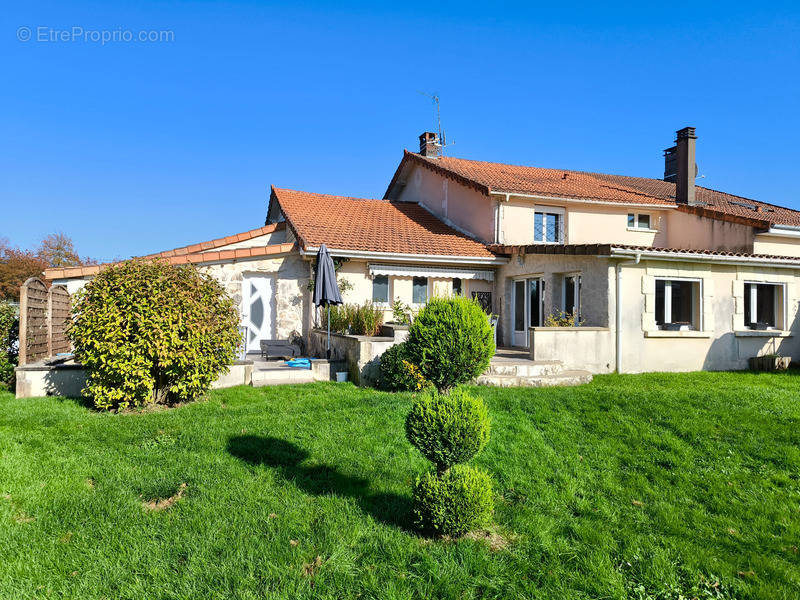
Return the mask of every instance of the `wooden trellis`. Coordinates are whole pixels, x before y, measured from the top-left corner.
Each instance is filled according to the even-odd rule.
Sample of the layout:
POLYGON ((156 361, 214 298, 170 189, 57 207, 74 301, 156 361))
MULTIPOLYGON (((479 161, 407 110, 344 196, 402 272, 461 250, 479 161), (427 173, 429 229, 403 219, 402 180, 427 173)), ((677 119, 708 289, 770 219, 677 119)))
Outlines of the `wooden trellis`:
POLYGON ((19 363, 21 365, 47 358, 55 354, 70 351, 70 345, 66 335, 66 327, 70 309, 70 296, 65 286, 55 285, 48 289, 44 282, 38 278, 32 276, 22 285, 20 294, 19 363))

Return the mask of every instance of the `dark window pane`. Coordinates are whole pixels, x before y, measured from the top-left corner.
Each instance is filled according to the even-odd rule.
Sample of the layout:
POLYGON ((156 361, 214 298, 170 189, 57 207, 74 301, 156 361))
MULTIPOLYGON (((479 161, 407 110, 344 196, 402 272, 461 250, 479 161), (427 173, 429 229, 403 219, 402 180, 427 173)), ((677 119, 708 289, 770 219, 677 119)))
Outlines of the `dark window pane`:
POLYGON ((564 294, 564 309, 566 313, 573 314, 575 310, 575 277, 568 277, 565 279, 564 294))
POLYGON ((638 227, 641 228, 649 229, 650 227, 650 216, 645 214, 640 214, 638 217, 638 227))
POLYGON ((657 280, 656 283, 655 297, 656 307, 656 325, 662 326, 665 322, 665 281, 661 280, 657 280))
POLYGON ((539 280, 534 279, 529 281, 529 296, 530 326, 540 326, 541 322, 540 319, 541 301, 539 280))
POLYGON ((672 316, 671 323, 678 323, 691 324, 692 320, 693 306, 694 302, 693 293, 694 283, 686 281, 671 281, 672 316))
POLYGON ((389 285, 388 276, 384 275, 374 276, 373 283, 373 291, 372 298, 373 302, 388 302, 389 294, 389 285))
POLYGON ((757 304, 756 315, 757 313, 757 323, 762 324, 768 327, 775 327, 777 323, 775 307, 776 286, 768 284, 760 284, 756 286, 757 304))
POLYGON ((514 281, 515 289, 514 325, 515 331, 524 331, 525 325, 525 281, 514 281))
POLYGON ((454 278, 453 281, 453 295, 456 296, 461 296, 462 294, 462 280, 459 278, 454 278))
POLYGON ((412 299, 415 304, 424 304, 427 300, 427 290, 428 280, 424 277, 414 277, 413 280, 412 299))
POLYGON ((635 227, 635 215, 633 214, 628 214, 627 217, 627 226, 632 228, 635 227))

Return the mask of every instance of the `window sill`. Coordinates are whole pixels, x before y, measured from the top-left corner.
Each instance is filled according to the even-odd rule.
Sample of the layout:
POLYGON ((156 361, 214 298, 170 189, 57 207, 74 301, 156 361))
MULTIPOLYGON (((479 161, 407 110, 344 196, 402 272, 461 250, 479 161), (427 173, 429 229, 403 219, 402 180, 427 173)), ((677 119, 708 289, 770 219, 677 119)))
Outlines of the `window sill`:
POLYGON ((658 233, 658 230, 646 228, 628 227, 627 226, 627 231, 645 233, 658 233))
POLYGON ((792 337, 794 334, 790 331, 774 329, 772 330, 738 330, 734 332, 736 337, 769 337, 773 338, 778 337, 783 338, 788 337, 792 337))
POLYGON ((706 331, 687 330, 681 331, 657 330, 644 331, 644 336, 648 338, 708 338, 712 337, 712 332, 706 331))

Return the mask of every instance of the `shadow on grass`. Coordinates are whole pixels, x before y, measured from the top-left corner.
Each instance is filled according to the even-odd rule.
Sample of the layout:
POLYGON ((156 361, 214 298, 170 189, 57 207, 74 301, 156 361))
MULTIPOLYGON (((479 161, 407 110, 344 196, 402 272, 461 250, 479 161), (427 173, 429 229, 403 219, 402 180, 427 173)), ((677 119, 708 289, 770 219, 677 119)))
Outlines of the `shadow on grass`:
POLYGON ((369 492, 369 480, 344 474, 333 467, 325 465, 313 465, 305 466, 300 464, 309 457, 309 453, 290 442, 277 438, 252 435, 232 436, 228 441, 227 449, 230 454, 252 465, 261 465, 278 469, 282 476, 307 493, 315 495, 332 494, 354 498, 362 509, 380 522, 409 531, 412 531, 412 515, 410 498, 391 493, 373 494, 369 492))

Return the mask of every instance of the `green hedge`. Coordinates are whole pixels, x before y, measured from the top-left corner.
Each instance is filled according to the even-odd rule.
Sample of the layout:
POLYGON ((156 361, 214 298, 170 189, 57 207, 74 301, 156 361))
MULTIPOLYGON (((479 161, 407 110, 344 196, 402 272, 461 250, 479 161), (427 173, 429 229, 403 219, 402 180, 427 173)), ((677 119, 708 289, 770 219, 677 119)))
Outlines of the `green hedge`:
POLYGON ((17 364, 18 325, 17 308, 6 301, 0 301, 0 388, 5 387, 10 387, 14 379, 14 369, 17 364))

